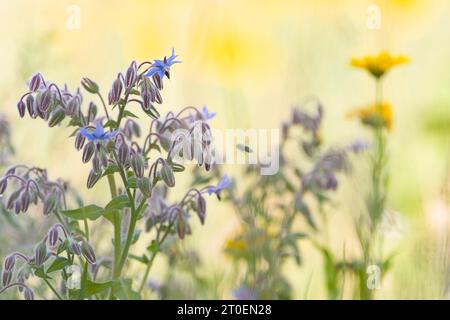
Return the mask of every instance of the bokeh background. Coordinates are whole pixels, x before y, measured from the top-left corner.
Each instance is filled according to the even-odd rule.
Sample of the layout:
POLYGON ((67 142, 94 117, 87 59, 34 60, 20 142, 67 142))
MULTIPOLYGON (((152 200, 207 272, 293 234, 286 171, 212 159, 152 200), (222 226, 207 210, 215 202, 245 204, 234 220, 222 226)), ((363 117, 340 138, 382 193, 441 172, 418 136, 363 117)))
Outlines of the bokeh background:
MULTIPOLYGON (((80 158, 68 137, 70 129, 62 128, 49 130, 44 122, 18 118, 16 103, 31 75, 38 71, 56 83, 67 83, 70 88, 78 87, 81 76, 88 76, 98 82, 106 95, 118 70, 125 70, 131 60, 151 60, 169 54, 173 46, 183 63, 173 67, 171 80, 165 82, 163 109, 178 110, 187 105, 206 106, 219 114, 212 124, 218 128, 278 128, 281 121, 289 116, 290 108, 312 95, 320 98, 325 108, 324 139, 328 145, 340 145, 368 133, 357 122, 347 119, 345 114, 354 107, 364 105, 373 98, 373 84, 367 75, 348 66, 351 57, 387 50, 395 54, 405 54, 411 59, 410 63, 390 73, 384 84, 384 95, 394 106, 394 125, 390 137, 390 189, 389 206, 395 214, 396 232, 386 240, 401 252, 391 273, 377 294, 381 298, 442 298, 440 288, 443 280, 433 272, 435 255, 448 253, 449 213, 450 119, 450 3, 446 0, 340 0, 166 0, 162 1, 126 0, 71 1, 59 0, 14 1, 0 0, 0 37, 1 41, 0 78, 0 111, 7 115, 12 125, 13 142, 16 147, 15 161, 48 168, 50 175, 69 180, 80 189, 87 202, 107 203, 108 194, 100 183, 91 193, 84 188, 89 166, 81 164, 80 158), (372 31, 367 26, 367 9, 373 3, 381 8, 381 29, 372 31), (79 28, 74 28, 72 18, 79 8, 79 28)), ((203 272, 226 278, 232 270, 223 252, 224 242, 234 231, 237 223, 235 212, 213 199, 209 204, 209 216, 205 226, 194 225, 194 234, 185 244, 198 249, 204 261, 203 272)), ((317 269, 321 258, 306 246, 302 267, 288 266, 287 270, 297 298, 304 298, 305 286, 311 280, 307 298, 324 298, 323 282, 317 269)), ((331 222, 338 250, 344 241, 351 242, 354 236, 345 226, 345 216, 358 194, 358 185, 365 182, 349 178, 339 192, 343 203, 331 222)), ((230 290, 224 285, 219 297, 230 298, 230 290)), ((152 275, 156 278, 165 267, 162 261, 152 275)), ((37 226, 42 218, 36 213, 37 226)))

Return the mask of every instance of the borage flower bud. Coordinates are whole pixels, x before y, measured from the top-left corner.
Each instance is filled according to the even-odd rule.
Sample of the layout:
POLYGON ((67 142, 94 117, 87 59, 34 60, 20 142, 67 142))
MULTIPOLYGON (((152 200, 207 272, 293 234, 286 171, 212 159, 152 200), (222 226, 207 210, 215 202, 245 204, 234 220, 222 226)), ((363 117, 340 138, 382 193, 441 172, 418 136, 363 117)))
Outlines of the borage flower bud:
POLYGON ((153 74, 152 78, 156 86, 159 90, 162 90, 163 88, 163 83, 161 78, 158 73, 154 73, 156 74, 153 74))
POLYGON ((108 95, 109 104, 111 105, 115 104, 119 101, 122 90, 122 83, 119 77, 113 82, 113 84, 111 90, 108 95))
POLYGON ((81 247, 78 242, 74 239, 70 238, 68 242, 69 242, 69 250, 73 253, 79 256, 81 255, 81 247))
POLYGON ((100 160, 100 162, 103 167, 107 167, 108 165, 108 155, 104 149, 101 149, 99 152, 98 156, 100 160))
POLYGON ((58 225, 55 225, 49 230, 48 235, 48 239, 50 247, 55 248, 59 238, 58 225))
POLYGON ((2 283, 3 287, 8 286, 11 282, 13 273, 11 272, 13 271, 8 271, 4 270, 2 276, 2 283))
POLYGON ((38 108, 42 111, 46 111, 50 105, 51 100, 52 96, 50 89, 46 89, 42 94, 38 96, 38 108))
POLYGON ((131 156, 130 162, 132 169, 136 176, 137 177, 143 177, 145 168, 145 164, 143 156, 139 153, 136 153, 131 156))
POLYGON ((96 258, 95 253, 92 247, 88 242, 84 241, 82 241, 81 248, 81 252, 83 256, 89 264, 95 264, 96 262, 96 258))
POLYGON ((152 184, 149 178, 147 178, 143 177, 138 180, 138 187, 141 192, 144 196, 148 198, 151 196, 152 192, 152 184))
POLYGON ((117 159, 120 165, 125 165, 128 161, 130 152, 128 147, 126 143, 124 142, 122 142, 118 150, 118 159, 117 159))
POLYGON ((95 171, 97 173, 101 173, 102 170, 102 166, 100 160, 98 152, 94 157, 92 161, 93 171, 95 171))
POLYGON ((14 267, 16 261, 16 257, 14 253, 7 256, 4 261, 4 270, 7 271, 11 271, 14 267))
POLYGON ((175 180, 172 168, 167 162, 164 162, 160 171, 161 177, 165 184, 169 187, 174 187, 175 185, 175 180))
POLYGON ((55 210, 57 204, 57 200, 55 194, 53 193, 48 193, 44 199, 43 204, 43 214, 46 215, 50 214, 51 212, 55 210))
POLYGON ((30 81, 29 86, 30 91, 35 92, 36 92, 37 88, 38 90, 42 82, 42 77, 40 73, 37 73, 32 77, 30 81))
POLYGON ((142 102, 142 106, 145 110, 149 110, 151 108, 152 104, 152 97, 149 91, 144 91, 142 92, 141 93, 142 102))
POLYGON ((26 212, 28 209, 30 203, 31 197, 30 191, 28 189, 24 189, 20 196, 18 200, 18 203, 20 203, 20 210, 24 212, 26 212))
POLYGON ((76 134, 75 143, 75 147, 77 150, 81 150, 83 148, 85 140, 86 140, 84 136, 79 132, 76 134))
POLYGON ((126 73, 125 80, 125 86, 127 90, 134 86, 137 76, 137 66, 135 61, 133 61, 128 69, 126 73))
POLYGON ((50 119, 48 123, 49 127, 53 127, 60 123, 65 117, 65 113, 66 113, 62 107, 58 106, 52 113, 50 117, 50 119))
POLYGON ((70 100, 67 105, 66 111, 65 111, 68 116, 72 116, 77 115, 80 109, 80 101, 78 97, 76 96, 71 99, 70 100))
POLYGON ((90 79, 86 77, 83 77, 81 81, 81 84, 85 90, 93 94, 97 94, 99 91, 99 87, 95 82, 90 79))
POLYGON ((8 179, 4 178, 0 180, 0 195, 3 194, 7 187, 8 183, 7 184, 7 180, 8 179))
POLYGON ((24 299, 27 300, 34 300, 34 292, 28 287, 27 286, 24 290, 24 299))
POLYGON ((35 258, 35 264, 39 267, 46 261, 47 257, 47 247, 45 242, 43 241, 36 246, 35 251, 34 260, 35 258))
POLYGON ((84 148, 83 153, 82 159, 83 163, 88 163, 94 154, 95 150, 95 146, 93 142, 90 142, 86 144, 84 148))
POLYGON ((88 119, 87 120, 88 123, 93 121, 96 117, 98 110, 97 105, 92 102, 89 103, 89 104, 87 116, 88 119))
POLYGON ((24 188, 25 187, 22 187, 12 193, 11 194, 8 199, 7 203, 7 207, 10 211, 11 210, 13 209, 17 199, 18 199, 21 193, 24 188))
POLYGON ((28 95, 26 98, 26 106, 28 113, 32 118, 36 118, 37 115, 35 111, 35 104, 34 106, 35 101, 33 96, 32 95, 28 95))
POLYGON ((203 196, 199 195, 197 199, 197 213, 201 223, 203 225, 205 220, 206 214, 206 202, 203 196))
POLYGON ((26 106, 24 102, 22 101, 24 100, 20 100, 17 105, 18 111, 21 118, 23 118, 25 114, 26 108, 26 106))
POLYGON ((87 188, 89 189, 93 187, 99 180, 102 176, 102 173, 100 172, 96 172, 95 170, 91 170, 88 177, 87 182, 87 188))

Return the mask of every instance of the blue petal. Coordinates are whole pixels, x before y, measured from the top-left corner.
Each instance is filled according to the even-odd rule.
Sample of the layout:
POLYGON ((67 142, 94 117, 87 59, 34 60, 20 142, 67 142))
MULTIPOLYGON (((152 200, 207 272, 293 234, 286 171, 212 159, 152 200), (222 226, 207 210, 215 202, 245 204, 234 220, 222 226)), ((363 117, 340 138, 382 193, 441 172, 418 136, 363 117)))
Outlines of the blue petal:
POLYGON ((96 126, 95 130, 93 131, 92 135, 97 138, 101 138, 104 134, 104 129, 102 125, 100 124, 102 123, 97 123, 96 126))
POLYGON ((94 136, 88 132, 85 128, 80 128, 79 132, 90 141, 91 141, 95 140, 94 136))

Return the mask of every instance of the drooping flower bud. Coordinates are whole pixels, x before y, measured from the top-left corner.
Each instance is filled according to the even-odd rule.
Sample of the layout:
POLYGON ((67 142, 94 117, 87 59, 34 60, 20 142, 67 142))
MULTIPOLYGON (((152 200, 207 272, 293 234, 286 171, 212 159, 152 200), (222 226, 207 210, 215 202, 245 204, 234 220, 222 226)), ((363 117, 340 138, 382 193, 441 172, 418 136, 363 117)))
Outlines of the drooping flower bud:
POLYGON ((30 191, 28 189, 24 189, 19 198, 18 201, 20 204, 20 210, 24 212, 26 212, 28 209, 30 203, 31 197, 30 191))
POLYGON ((187 224, 184 218, 180 215, 176 222, 176 227, 178 236, 181 240, 185 238, 187 227, 186 229, 187 224))
POLYGON ((90 79, 86 77, 83 77, 81 81, 81 84, 85 90, 93 94, 95 94, 99 92, 99 87, 95 82, 90 79))
POLYGON ((58 225, 54 225, 49 231, 48 234, 48 238, 49 244, 52 248, 56 247, 56 245, 58 241, 59 238, 58 225))
POLYGON ((153 74, 152 78, 156 86, 159 90, 162 90, 163 88, 163 82, 161 78, 158 73, 154 73, 156 74, 153 74))
POLYGON ((111 105, 115 104, 119 101, 122 90, 122 83, 119 77, 113 82, 113 84, 111 90, 108 95, 109 104, 111 105))
POLYGON ((143 177, 145 168, 145 164, 143 156, 139 153, 136 153, 131 156, 130 163, 133 170, 133 171, 138 178, 143 177))
POLYGON ((58 106, 52 113, 50 117, 50 119, 48 123, 49 127, 53 127, 60 123, 65 117, 65 113, 66 113, 62 107, 58 106))
POLYGON ((118 159, 117 159, 120 165, 125 165, 128 161, 130 152, 128 147, 126 143, 124 142, 122 142, 118 150, 118 159))
POLYGON ((172 168, 167 162, 164 162, 160 171, 161 177, 165 184, 169 187, 174 187, 175 185, 175 180, 172 168))
POLYGON ((47 89, 40 95, 38 95, 38 108, 42 111, 46 112, 50 104, 52 96, 51 90, 47 89))
POLYGON ((147 178, 143 177, 138 180, 138 187, 141 192, 144 196, 148 198, 151 196, 152 192, 152 184, 149 178, 147 178))
POLYGON ((27 300, 34 300, 34 292, 28 287, 27 286, 24 290, 23 295, 24 293, 24 299, 27 300))
POLYGON ((39 267, 46 261, 47 257, 47 247, 45 242, 43 241, 42 241, 36 246, 35 251, 35 256, 34 254, 35 264, 39 267))
POLYGON ((81 252, 83 256, 89 264, 95 264, 96 262, 96 258, 95 253, 92 247, 88 242, 84 241, 82 241, 81 248, 81 252))
POLYGON ((40 73, 37 73, 32 77, 30 81, 29 86, 30 91, 35 92, 40 86, 42 82, 42 77, 40 73))
POLYGON ((16 257, 14 253, 7 256, 4 261, 4 270, 7 271, 11 271, 14 267, 16 261, 16 257))
POLYGON ((88 119, 87 120, 88 123, 93 121, 96 117, 98 110, 97 105, 92 102, 89 103, 89 104, 87 116, 88 119))
POLYGON ((102 176, 102 173, 100 172, 96 172, 95 170, 91 170, 88 177, 87 182, 87 188, 89 189, 93 187, 99 180, 102 176))
POLYGON ((95 151, 95 146, 93 142, 92 141, 88 143, 84 146, 82 159, 83 163, 85 163, 89 162, 93 155, 95 151))
POLYGON ((77 115, 80 109, 80 101, 78 97, 77 96, 73 96, 75 97, 71 98, 67 105, 67 107, 65 111, 68 116, 72 116, 77 115))
POLYGON ((25 114, 26 108, 26 106, 24 102, 22 101, 24 100, 20 100, 17 105, 18 111, 21 118, 23 118, 25 114))
POLYGON ((86 140, 84 136, 79 132, 76 134, 75 143, 75 147, 77 150, 81 150, 83 148, 85 140, 86 140))
POLYGON ((49 213, 53 212, 56 207, 57 203, 56 195, 54 193, 50 193, 46 195, 43 202, 43 214, 46 215, 51 214, 49 213))
POLYGON ((12 193, 11 194, 8 199, 7 203, 7 207, 10 211, 11 210, 13 209, 17 199, 18 199, 21 193, 24 188, 25 187, 22 187, 12 193))
POLYGON ((97 173, 101 173, 102 169, 102 166, 100 160, 99 155, 97 152, 96 154, 93 158, 92 163, 93 171, 95 171, 97 173))
POLYGON ((199 195, 197 199, 197 213, 201 223, 203 225, 205 220, 206 214, 206 202, 203 196, 199 195))
POLYGON ((81 255, 81 247, 78 242, 74 239, 73 238, 69 238, 69 242, 68 240, 69 246, 69 250, 73 253, 79 256, 81 255))
POLYGON ((0 195, 3 194, 7 187, 8 183, 6 178, 4 178, 0 180, 0 195))
POLYGON ((135 61, 133 61, 127 70, 125 78, 125 86, 127 90, 134 86, 137 76, 137 66, 135 61))

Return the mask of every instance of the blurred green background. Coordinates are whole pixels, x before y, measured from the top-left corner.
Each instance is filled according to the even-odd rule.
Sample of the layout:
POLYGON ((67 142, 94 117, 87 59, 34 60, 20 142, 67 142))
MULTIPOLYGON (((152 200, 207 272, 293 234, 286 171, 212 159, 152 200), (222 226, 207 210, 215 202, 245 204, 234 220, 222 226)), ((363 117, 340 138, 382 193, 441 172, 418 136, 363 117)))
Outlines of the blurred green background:
MULTIPOLYGON (((340 145, 369 133, 355 121, 348 120, 344 115, 353 108, 373 100, 373 84, 367 75, 348 66, 351 57, 387 50, 394 54, 406 54, 412 62, 389 73, 384 83, 384 96, 394 107, 394 123, 389 142, 391 180, 389 206, 396 215, 401 230, 386 241, 401 252, 392 272, 376 295, 381 298, 427 298, 442 297, 438 289, 442 279, 432 272, 435 255, 448 255, 450 166, 450 18, 450 3, 446 0, 386 0, 382 1, 348 0, 236 0, 152 1, 124 0, 72 1, 58 0, 14 1, 0 0, 0 37, 1 41, 0 78, 0 111, 8 116, 17 153, 14 161, 48 168, 51 177, 62 177, 79 187, 88 202, 106 203, 108 196, 106 185, 97 185, 93 192, 86 192, 85 183, 90 166, 82 164, 71 140, 66 140, 71 129, 61 128, 49 130, 44 122, 18 118, 16 101, 26 89, 26 81, 38 70, 49 80, 75 88, 82 76, 88 76, 98 82, 106 95, 117 70, 125 70, 131 60, 150 60, 168 55, 173 46, 183 63, 172 67, 171 80, 165 82, 161 112, 180 109, 186 105, 206 106, 219 114, 212 124, 218 128, 278 128, 281 121, 289 116, 290 108, 311 95, 318 96, 325 106, 324 140, 330 145, 340 145), (372 31, 367 26, 367 7, 375 3, 381 8, 381 29, 372 31)), ((233 210, 211 199, 206 227, 195 225, 194 235, 185 241, 186 245, 198 248, 205 262, 204 272, 232 272, 223 250, 225 239, 234 233, 237 221, 233 210)), ((288 266, 288 272, 298 298, 302 297, 307 281, 312 280, 307 298, 325 298, 320 272, 313 272, 322 261, 311 249, 303 248, 304 264, 301 268, 288 266)), ((337 250, 354 239, 351 229, 346 227, 345 216, 359 196, 357 192, 360 184, 356 173, 345 182, 338 195, 344 202, 330 222, 337 250)), ((230 292, 223 290, 222 297, 229 298, 230 292)))

